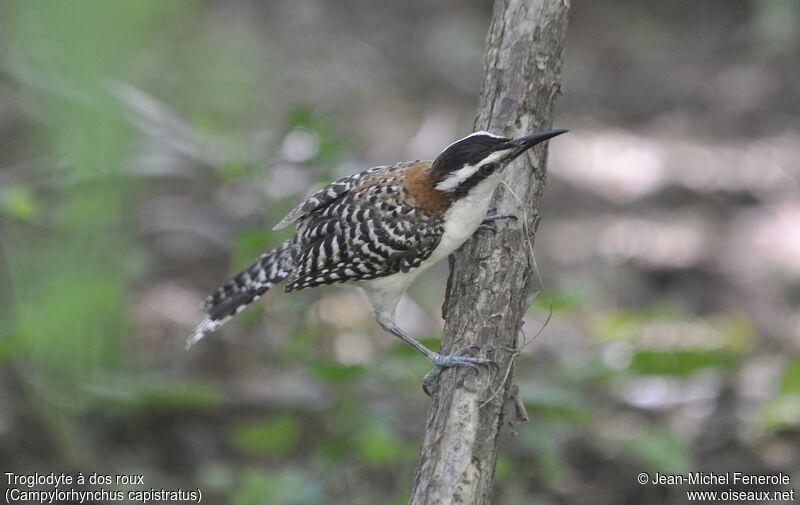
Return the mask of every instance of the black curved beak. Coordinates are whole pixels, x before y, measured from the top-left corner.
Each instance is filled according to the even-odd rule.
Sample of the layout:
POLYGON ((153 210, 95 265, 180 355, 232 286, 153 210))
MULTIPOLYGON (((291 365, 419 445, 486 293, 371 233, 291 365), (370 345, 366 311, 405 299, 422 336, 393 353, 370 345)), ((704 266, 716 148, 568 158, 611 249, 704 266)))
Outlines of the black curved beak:
POLYGON ((554 129, 541 132, 538 132, 525 136, 513 139, 510 143, 518 148, 514 151, 512 155, 512 159, 517 157, 532 147, 543 142, 569 131, 566 129, 554 129))

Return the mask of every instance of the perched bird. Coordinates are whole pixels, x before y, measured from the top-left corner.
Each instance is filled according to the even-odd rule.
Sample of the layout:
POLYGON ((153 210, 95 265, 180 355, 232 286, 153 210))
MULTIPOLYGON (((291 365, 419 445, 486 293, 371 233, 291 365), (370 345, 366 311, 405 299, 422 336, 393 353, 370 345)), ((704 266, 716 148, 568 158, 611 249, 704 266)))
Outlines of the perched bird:
POLYGON ((277 230, 296 224, 296 233, 276 248, 263 254, 251 265, 214 291, 206 300, 203 311, 204 317, 187 341, 187 348, 215 330, 279 282, 286 280, 285 292, 329 284, 351 282, 363 292, 377 322, 386 330, 408 343, 430 360, 436 372, 445 367, 486 365, 490 360, 465 355, 464 349, 445 356, 429 349, 401 329, 395 322, 395 311, 403 293, 418 276, 461 246, 481 224, 514 216, 487 215, 491 198, 501 180, 503 169, 533 146, 566 132, 561 128, 512 139, 481 131, 473 133, 449 145, 432 161, 415 161, 371 168, 332 183, 306 199, 272 229, 277 230))

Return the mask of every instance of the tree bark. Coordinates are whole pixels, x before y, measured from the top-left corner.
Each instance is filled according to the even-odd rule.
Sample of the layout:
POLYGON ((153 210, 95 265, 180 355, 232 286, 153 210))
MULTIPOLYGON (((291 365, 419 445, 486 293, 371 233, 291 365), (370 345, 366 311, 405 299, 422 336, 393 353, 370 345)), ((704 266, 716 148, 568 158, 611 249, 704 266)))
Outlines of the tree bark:
MULTIPOLYGON (((494 200, 499 214, 514 214, 520 219, 496 222, 496 234, 480 231, 449 258, 451 270, 443 312, 446 321, 442 345, 445 354, 464 347, 475 346, 498 364, 497 370, 458 368, 447 369, 441 374, 428 416, 426 431, 410 505, 489 504, 491 497, 500 430, 511 416, 527 420, 512 384, 513 369, 518 349, 522 319, 530 303, 529 290, 537 275, 531 247, 545 181, 546 144, 538 146, 510 166, 494 200)), ((496 0, 488 36, 484 63, 485 75, 475 128, 512 137, 550 128, 555 100, 561 91, 560 82, 562 55, 567 24, 568 0, 496 0)))

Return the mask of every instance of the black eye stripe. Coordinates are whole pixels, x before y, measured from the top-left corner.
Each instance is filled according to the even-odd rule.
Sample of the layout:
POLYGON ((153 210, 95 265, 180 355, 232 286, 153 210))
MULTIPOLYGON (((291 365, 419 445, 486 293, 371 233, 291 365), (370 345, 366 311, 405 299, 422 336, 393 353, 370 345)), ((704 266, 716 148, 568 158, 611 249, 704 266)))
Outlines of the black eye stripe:
POLYGON ((479 173, 485 177, 490 175, 494 173, 495 172, 497 168, 497 164, 495 163, 489 163, 480 167, 479 172, 479 173))
POLYGON ((464 196, 470 192, 473 187, 477 186, 481 182, 491 175, 491 173, 487 174, 482 173, 483 166, 477 172, 465 180, 461 182, 457 188, 452 192, 456 197, 460 197, 464 196))

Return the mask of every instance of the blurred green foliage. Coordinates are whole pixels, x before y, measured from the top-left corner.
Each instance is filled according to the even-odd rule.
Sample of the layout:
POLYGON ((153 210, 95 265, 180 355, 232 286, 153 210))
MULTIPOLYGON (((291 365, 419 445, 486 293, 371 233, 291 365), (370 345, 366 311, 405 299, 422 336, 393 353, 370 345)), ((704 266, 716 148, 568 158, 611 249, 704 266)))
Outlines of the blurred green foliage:
POLYGON ((567 476, 568 465, 564 458, 559 440, 552 435, 557 430, 552 422, 547 421, 528 424, 523 427, 520 433, 521 440, 531 451, 535 459, 536 467, 529 470, 532 474, 539 476, 545 481, 556 487, 563 483, 567 476))
POLYGON ((780 393, 791 394, 800 394, 800 358, 795 358, 794 360, 790 361, 784 369, 781 380, 780 393))
MULTIPOLYGON (((118 276, 92 268, 77 260, 79 252, 74 252, 75 256, 55 257, 43 263, 49 267, 47 272, 36 272, 44 276, 38 285, 18 289, 18 296, 26 296, 28 303, 18 303, 16 317, 17 325, 15 335, 22 341, 28 358, 35 363, 39 372, 56 381, 65 380, 73 383, 91 375, 92 371, 117 365, 122 355, 120 351, 121 337, 127 323, 123 300, 124 280, 118 276), (76 288, 80 288, 80 296, 75 295, 76 288)), ((37 274, 32 272, 29 278, 36 278, 37 274)))
POLYGON ((738 362, 740 356, 733 354, 727 353, 675 350, 677 351, 641 351, 635 353, 629 366, 630 372, 643 375, 671 375, 681 377, 687 377, 704 368, 718 368, 733 369, 738 362))
POLYGON ((235 427, 231 437, 233 446, 245 453, 253 453, 280 458, 286 458, 295 450, 301 436, 301 427, 299 421, 289 414, 283 414, 273 418, 249 421, 235 427))
POLYGON ((554 313, 574 313, 587 305, 590 301, 589 295, 583 291, 578 289, 560 289, 537 294, 535 299, 532 308, 547 312, 551 310, 554 313))
POLYGON ((8 257, 16 301, 12 334, 41 377, 76 392, 75 384, 99 369, 119 366, 125 334, 131 330, 125 306, 132 273, 124 261, 133 245, 125 221, 135 191, 120 173, 131 133, 119 104, 102 91, 111 77, 124 78, 132 57, 160 18, 177 7, 160 2, 131 0, 118 2, 86 1, 73 3, 55 2, 14 2, 10 5, 20 55, 12 63, 29 87, 24 91, 37 98, 49 121, 39 133, 40 148, 50 156, 49 177, 55 182, 46 212, 36 202, 32 192, 23 186, 5 188, 0 194, 3 211, 25 222, 38 222, 46 232, 33 236, 23 227, 12 228, 8 257))
POLYGON ((691 451, 686 443, 667 432, 660 430, 653 430, 640 436, 630 438, 625 440, 623 445, 628 451, 642 462, 647 470, 664 474, 684 474, 692 469, 691 451))
POLYGON ((363 376, 366 370, 364 366, 356 364, 344 364, 336 362, 320 360, 312 364, 312 369, 313 373, 326 383, 335 384, 345 384, 357 380, 363 376))
POLYGON ((40 209, 33 192, 30 188, 22 185, 0 188, 0 210, 11 218, 18 219, 29 223, 33 223, 39 215, 40 209))
POLYGON ((270 473, 265 475, 263 471, 255 469, 246 472, 232 501, 233 505, 322 505, 327 503, 320 489, 314 482, 309 480, 304 471, 290 468, 277 473, 270 473))
POLYGON ((102 410, 104 415, 109 417, 120 416, 125 417, 148 413, 157 413, 186 414, 214 410, 225 406, 223 394, 216 385, 199 381, 185 384, 177 384, 162 376, 145 374, 136 371, 124 374, 107 373, 84 383, 84 390, 90 397, 92 411, 102 410))
POLYGON ((232 261, 232 271, 240 271, 253 263, 254 259, 261 255, 265 251, 279 245, 271 242, 274 240, 270 237, 271 233, 266 233, 261 229, 246 229, 240 231, 236 238, 236 247, 232 261))
POLYGON ((554 420, 574 424, 581 424, 590 421, 592 417, 586 400, 577 389, 561 387, 554 385, 529 384, 519 393, 525 406, 538 414, 554 420))
POLYGON ((349 143, 339 132, 339 128, 327 117, 318 113, 310 106, 296 106, 289 114, 287 123, 291 129, 300 129, 311 134, 318 142, 314 156, 307 161, 318 165, 329 166, 339 161, 348 149, 349 143))
POLYGON ((761 422, 769 429, 792 429, 800 424, 800 358, 795 358, 784 367, 781 378, 779 390, 775 396, 769 399, 761 413, 761 422))
POLYGON ((415 445, 406 443, 391 432, 385 424, 377 423, 370 426, 365 424, 355 438, 357 454, 360 460, 370 467, 388 467, 393 466, 400 462, 413 460, 417 453, 415 445))

